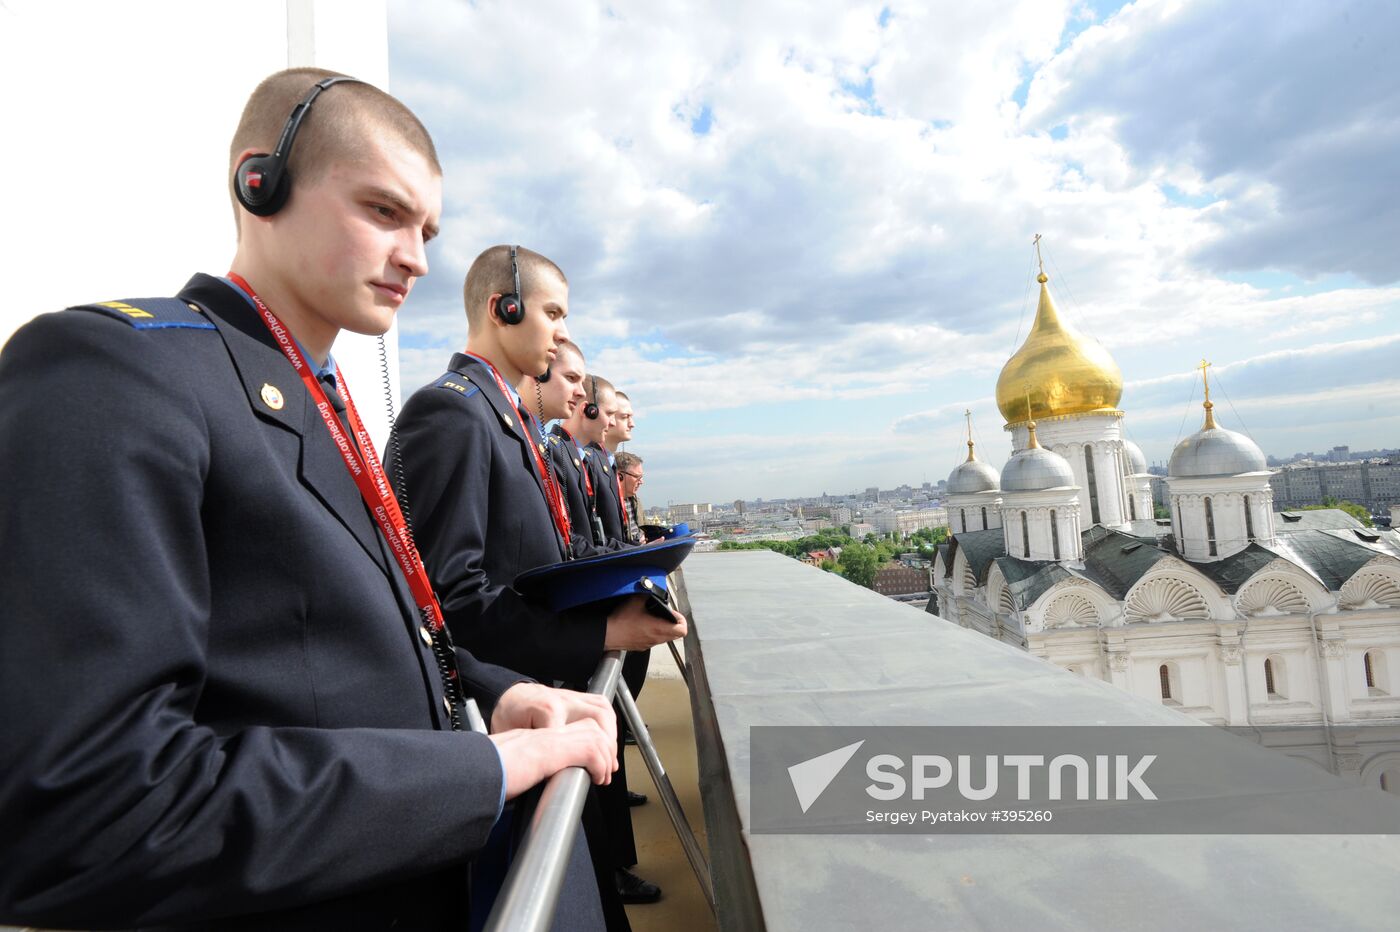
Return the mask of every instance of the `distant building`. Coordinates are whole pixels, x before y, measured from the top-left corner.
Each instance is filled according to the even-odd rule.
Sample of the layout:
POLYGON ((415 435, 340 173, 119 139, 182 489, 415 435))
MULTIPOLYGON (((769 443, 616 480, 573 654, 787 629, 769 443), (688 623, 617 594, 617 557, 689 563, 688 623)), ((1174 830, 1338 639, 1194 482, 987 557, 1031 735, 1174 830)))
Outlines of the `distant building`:
POLYGON ((701 515, 709 515, 713 510, 709 503, 701 503, 697 504, 685 503, 686 504, 671 505, 668 509, 668 515, 672 524, 683 522, 701 515))
POLYGON ((885 534, 898 533, 902 535, 909 535, 920 529, 948 526, 948 514, 946 508, 923 508, 919 509, 897 511, 892 509, 870 510, 863 515, 876 529, 877 533, 885 534))
POLYGON ((1326 497, 1361 504, 1374 514, 1385 514, 1392 505, 1400 504, 1400 463, 1349 462, 1320 465, 1297 465, 1285 466, 1274 473, 1270 480, 1276 507, 1294 508, 1321 504, 1326 497))
POLYGON ((923 594, 930 592, 930 577, 928 568, 912 566, 899 562, 890 562, 879 567, 875 575, 874 590, 883 595, 891 596, 923 594))

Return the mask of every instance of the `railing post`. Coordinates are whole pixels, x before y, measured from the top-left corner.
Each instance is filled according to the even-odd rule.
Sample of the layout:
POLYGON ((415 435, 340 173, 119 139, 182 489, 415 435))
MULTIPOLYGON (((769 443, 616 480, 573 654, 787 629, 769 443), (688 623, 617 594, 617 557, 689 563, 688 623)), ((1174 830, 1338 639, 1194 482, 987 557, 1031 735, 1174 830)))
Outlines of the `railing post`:
MULTIPOLYGON (((543 932, 551 925, 590 781, 588 771, 581 767, 571 767, 557 773, 548 781, 485 925, 486 932, 543 932)), ((605 654, 589 683, 587 692, 613 699, 619 680, 622 652, 614 651, 605 654)))

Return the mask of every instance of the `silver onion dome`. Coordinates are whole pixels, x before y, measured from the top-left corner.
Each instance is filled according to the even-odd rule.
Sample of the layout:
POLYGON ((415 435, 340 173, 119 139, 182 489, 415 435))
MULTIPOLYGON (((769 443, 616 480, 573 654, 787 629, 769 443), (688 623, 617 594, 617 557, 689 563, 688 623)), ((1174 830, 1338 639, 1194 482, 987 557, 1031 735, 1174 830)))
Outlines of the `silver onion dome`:
POLYGON ((1005 492, 1028 491, 1041 491, 1056 488, 1076 486, 1076 480, 1069 464, 1061 455, 1036 445, 1018 452, 1005 464, 1001 473, 1001 489, 1005 492))
POLYGON ((1128 460, 1130 475, 1138 475, 1147 473, 1147 465, 1145 456, 1139 446, 1131 441, 1123 440, 1123 448, 1128 460))
POLYGON ((978 460, 972 459, 959 464, 948 477, 946 489, 949 494, 969 494, 997 490, 999 477, 996 469, 989 464, 978 460))
POLYGON ((1199 477, 1222 476, 1263 471, 1267 469, 1265 457, 1260 448, 1245 435, 1215 426, 1210 426, 1182 440, 1175 448, 1170 459, 1168 471, 1170 477, 1199 477))

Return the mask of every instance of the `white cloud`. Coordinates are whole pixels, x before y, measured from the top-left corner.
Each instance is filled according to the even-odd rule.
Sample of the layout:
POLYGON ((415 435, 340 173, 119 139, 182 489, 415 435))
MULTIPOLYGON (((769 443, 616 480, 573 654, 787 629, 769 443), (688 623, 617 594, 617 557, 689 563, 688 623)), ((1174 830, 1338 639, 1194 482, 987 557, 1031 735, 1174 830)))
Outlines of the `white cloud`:
MULTIPOLYGON (((958 417, 919 422, 921 409, 962 411, 961 399, 986 398, 1035 306, 1026 296, 1030 233, 1046 233, 1055 295, 1065 316, 1133 365, 1130 380, 1187 370, 1201 352, 1239 359, 1366 327, 1383 331, 1400 321, 1397 290, 1346 288, 1294 297, 1217 276, 1199 257, 1223 265, 1229 231, 1298 218, 1279 159, 1293 158, 1290 139, 1318 140, 1361 119, 1343 114, 1298 127, 1260 117, 1261 137, 1233 154, 1229 128, 1274 66, 1236 65, 1228 56, 1277 13, 1216 13, 1214 30, 1197 4, 1137 4, 1088 29, 1056 52, 1085 10, 1030 0, 989 5, 813 2, 762 4, 613 3, 469 4, 441 1, 391 4, 393 88, 424 117, 444 153, 448 201, 434 268, 404 319, 406 386, 432 378, 462 339, 459 281, 472 257, 490 243, 519 240, 558 259, 572 280, 570 328, 596 368, 620 382, 665 432, 639 437, 639 450, 692 429, 713 441, 712 411, 755 422, 775 403, 810 413, 833 397, 871 402, 858 443, 891 455, 883 474, 916 467, 946 444, 928 434, 919 454, 906 430, 940 424, 955 455, 958 417), (1191 77, 1153 72, 1142 56, 1186 35, 1199 45, 1191 77), (1034 75, 1024 115, 1012 96, 1034 75)), ((1349 218, 1368 208, 1386 223, 1387 202, 1338 187, 1339 205, 1321 232, 1298 241, 1317 261, 1279 264, 1311 273, 1336 266, 1324 254, 1351 242, 1349 218)), ((706 463, 667 497, 704 499, 716 475, 752 476, 749 494, 782 495, 735 454, 727 471, 707 452, 706 463)), ((1275 57, 1296 41, 1269 24, 1259 48, 1275 57)), ((1305 77, 1261 84, 1286 99, 1303 94, 1305 77)), ((876 478, 850 472, 845 487, 872 485, 876 478)), ((819 451, 799 444, 815 477, 819 451)), ((798 471, 787 491, 814 488, 798 471)), ((995 413, 978 411, 998 443, 995 413)), ((649 485, 672 481, 653 469, 649 485)), ((1316 114, 1308 100, 1292 110, 1316 114)))
POLYGON ((1350 271, 1376 284, 1400 279, 1400 256, 1390 244, 1400 223, 1400 207, 1388 193, 1400 186, 1400 78, 1389 38, 1400 29, 1400 7, 1386 2, 1292 3, 1246 0, 1224 4, 1195 0, 1142 0, 1087 31, 1038 73, 1027 98, 1026 126, 1043 128, 1064 122, 1075 128, 1108 119, 1108 134, 1123 146, 1139 174, 1169 172, 1183 162, 1192 167, 1182 175, 1222 196, 1215 234, 1201 249, 1202 257, 1216 268, 1288 268, 1304 275, 1350 271))

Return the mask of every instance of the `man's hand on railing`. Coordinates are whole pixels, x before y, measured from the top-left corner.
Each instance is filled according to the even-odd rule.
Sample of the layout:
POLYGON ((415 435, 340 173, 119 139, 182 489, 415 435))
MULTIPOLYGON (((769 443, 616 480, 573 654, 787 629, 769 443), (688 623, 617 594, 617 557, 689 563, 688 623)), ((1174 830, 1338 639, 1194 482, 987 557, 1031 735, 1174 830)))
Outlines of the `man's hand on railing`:
POLYGON ((566 725, 546 728, 514 729, 489 735, 501 756, 506 776, 506 798, 511 799, 564 769, 576 766, 585 768, 594 784, 604 785, 610 783, 612 774, 618 767, 615 734, 611 736, 592 718, 584 718, 566 725))
POLYGON ((616 717, 609 701, 601 696, 568 689, 551 688, 537 683, 518 683, 502 694, 494 709, 489 730, 496 733, 519 728, 531 729, 562 726, 579 720, 592 719, 614 740, 616 736, 616 717))
POLYGON ((658 618, 648 611, 646 596, 634 596, 629 598, 611 613, 607 620, 604 649, 635 651, 648 650, 655 646, 684 637, 687 631, 685 617, 670 609, 671 619, 658 618))

